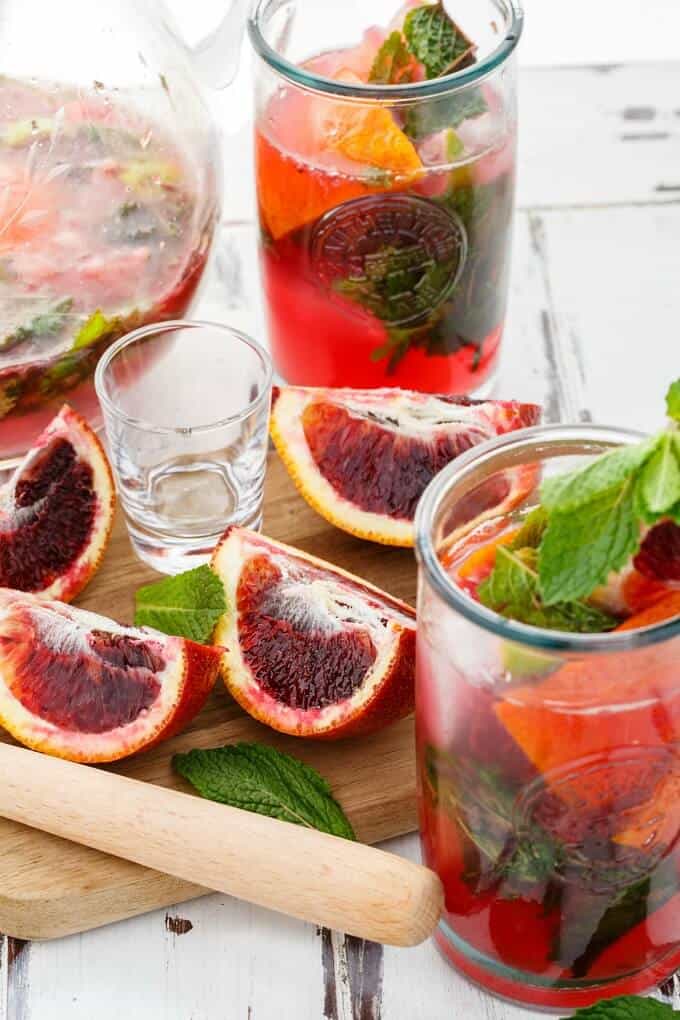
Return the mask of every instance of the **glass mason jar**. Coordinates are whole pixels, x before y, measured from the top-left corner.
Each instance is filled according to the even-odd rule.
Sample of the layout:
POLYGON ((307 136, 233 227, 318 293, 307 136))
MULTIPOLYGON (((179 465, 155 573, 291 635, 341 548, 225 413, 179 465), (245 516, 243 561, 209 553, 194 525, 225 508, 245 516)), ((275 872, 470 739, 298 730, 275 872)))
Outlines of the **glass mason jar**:
POLYGON ((511 518, 536 503, 539 479, 571 469, 609 448, 639 440, 632 432, 589 426, 551 426, 512 433, 465 454, 433 480, 420 502, 416 523, 419 570, 416 710, 421 840, 425 862, 440 875, 445 888, 445 910, 436 937, 439 948, 454 965, 486 989, 525 1004, 572 1009, 611 995, 644 991, 673 972, 680 963, 680 618, 641 629, 589 635, 542 630, 505 619, 464 594, 464 580, 511 518), (499 517, 493 506, 500 500, 513 508, 499 517), (482 513, 486 525, 471 534, 482 513))
POLYGON ((369 387, 400 386, 432 392, 479 395, 488 390, 497 362, 505 318, 515 183, 516 121, 516 79, 514 51, 522 30, 523 13, 515 0, 459 0, 448 9, 476 48, 476 58, 443 77, 396 85, 367 83, 376 53, 384 39, 419 2, 411 0, 398 11, 399 0, 352 0, 332 6, 313 0, 258 0, 248 26, 258 58, 255 138, 257 191, 261 230, 260 250, 272 352, 278 372, 292 385, 369 387))

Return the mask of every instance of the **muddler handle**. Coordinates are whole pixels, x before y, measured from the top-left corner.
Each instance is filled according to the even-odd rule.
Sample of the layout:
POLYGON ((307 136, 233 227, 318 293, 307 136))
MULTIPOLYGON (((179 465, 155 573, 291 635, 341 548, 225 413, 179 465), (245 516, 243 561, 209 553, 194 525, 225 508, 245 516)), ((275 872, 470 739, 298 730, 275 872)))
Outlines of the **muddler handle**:
POLYGON ((383 943, 401 946, 416 945, 433 933, 444 901, 441 883, 433 872, 408 860, 368 846, 94 768, 57 759, 0 742, 0 815, 199 885, 320 925, 383 943))

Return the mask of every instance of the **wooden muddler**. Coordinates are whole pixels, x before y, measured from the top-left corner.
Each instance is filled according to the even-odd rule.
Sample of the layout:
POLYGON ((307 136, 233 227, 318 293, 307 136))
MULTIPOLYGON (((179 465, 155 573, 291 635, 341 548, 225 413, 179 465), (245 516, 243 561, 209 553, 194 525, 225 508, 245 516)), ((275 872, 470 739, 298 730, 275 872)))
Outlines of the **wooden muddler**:
POLYGON ((232 895, 313 923, 372 940, 400 946, 416 945, 433 933, 444 901, 441 884, 434 872, 392 854, 354 842, 94 768, 56 759, 0 742, 0 815, 210 889, 232 895))

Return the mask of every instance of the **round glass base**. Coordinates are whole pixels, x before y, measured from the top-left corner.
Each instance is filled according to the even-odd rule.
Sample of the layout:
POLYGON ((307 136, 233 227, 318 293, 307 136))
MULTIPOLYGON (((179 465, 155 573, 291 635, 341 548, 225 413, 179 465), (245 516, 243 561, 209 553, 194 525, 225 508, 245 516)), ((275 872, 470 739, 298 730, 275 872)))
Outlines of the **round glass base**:
POLYGON ((667 953, 651 967, 612 981, 555 983, 541 980, 540 975, 533 975, 505 966, 481 953, 457 936, 445 922, 441 922, 434 936, 435 943, 442 956, 466 977, 485 991, 510 1002, 551 1012, 563 1012, 591 1005, 603 999, 620 995, 641 994, 652 990, 675 972, 680 966, 680 948, 667 953))
MULTIPOLYGON (((140 560, 158 572, 169 575, 175 575, 205 564, 209 562, 216 546, 230 522, 226 521, 223 528, 214 535, 205 536, 195 539, 159 537, 137 529, 127 520, 129 537, 133 550, 140 560)), ((259 531, 262 523, 262 512, 256 518, 246 521, 236 521, 232 523, 259 531)))

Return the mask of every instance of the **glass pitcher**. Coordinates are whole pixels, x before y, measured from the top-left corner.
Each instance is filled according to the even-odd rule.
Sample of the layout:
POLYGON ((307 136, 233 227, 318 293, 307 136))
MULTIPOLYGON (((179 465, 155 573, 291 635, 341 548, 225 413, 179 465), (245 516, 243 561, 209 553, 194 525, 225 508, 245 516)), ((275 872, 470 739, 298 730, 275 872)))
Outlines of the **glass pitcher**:
POLYGON ((113 5, 81 0, 62 0, 56 5, 35 0, 0 0, 0 361, 0 468, 5 468, 28 447, 65 400, 98 426, 99 414, 92 379, 98 357, 119 335, 149 322, 183 317, 203 275, 219 213, 221 177, 215 131, 195 80, 222 88, 234 77, 246 0, 232 0, 221 24, 193 50, 180 38, 164 8, 152 0, 123 0, 113 5))

